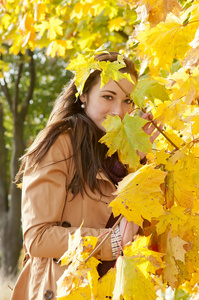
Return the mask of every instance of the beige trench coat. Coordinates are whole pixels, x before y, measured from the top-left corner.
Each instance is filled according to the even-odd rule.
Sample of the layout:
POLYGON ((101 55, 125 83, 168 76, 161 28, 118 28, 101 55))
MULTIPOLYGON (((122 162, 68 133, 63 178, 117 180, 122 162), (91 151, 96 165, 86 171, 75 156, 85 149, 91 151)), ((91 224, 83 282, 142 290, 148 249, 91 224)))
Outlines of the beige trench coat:
MULTIPOLYGON (((115 186, 107 179, 103 173, 96 174, 101 187, 106 196, 100 196, 97 192, 94 194, 88 189, 89 195, 84 194, 83 197, 78 193, 74 199, 72 193, 67 188, 74 174, 74 163, 71 157, 72 153, 72 147, 69 135, 65 133, 60 135, 51 147, 34 173, 26 172, 23 179, 22 196, 22 224, 24 243, 25 256, 22 271, 14 288, 11 300, 29 300, 56 299, 56 282, 64 272, 64 268, 59 265, 56 261, 67 251, 69 233, 73 234, 83 221, 82 236, 99 236, 107 232, 106 225, 111 214, 111 209, 108 204, 115 198, 112 194, 115 190, 115 186), (65 221, 70 222, 71 227, 63 227, 65 221)), ((110 237, 102 247, 98 257, 102 260, 112 260, 112 253, 110 237)))

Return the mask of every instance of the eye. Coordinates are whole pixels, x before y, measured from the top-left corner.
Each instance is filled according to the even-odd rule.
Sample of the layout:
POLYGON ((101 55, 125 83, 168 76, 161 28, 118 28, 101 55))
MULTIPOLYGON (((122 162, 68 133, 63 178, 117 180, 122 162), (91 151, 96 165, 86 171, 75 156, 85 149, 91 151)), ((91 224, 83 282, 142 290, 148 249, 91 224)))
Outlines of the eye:
POLYGON ((127 104, 132 104, 133 102, 133 100, 131 99, 126 99, 124 102, 127 104))
POLYGON ((107 100, 112 100, 114 98, 110 95, 104 95, 103 98, 105 98, 107 100))

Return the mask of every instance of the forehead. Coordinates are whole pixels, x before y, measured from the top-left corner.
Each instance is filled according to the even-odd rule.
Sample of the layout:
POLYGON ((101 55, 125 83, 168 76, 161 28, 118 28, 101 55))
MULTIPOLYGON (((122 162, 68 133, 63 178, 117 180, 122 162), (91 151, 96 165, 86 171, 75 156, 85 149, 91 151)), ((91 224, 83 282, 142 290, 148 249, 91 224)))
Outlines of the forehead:
MULTIPOLYGON (((123 78, 117 82, 112 79, 106 84, 101 88, 100 87, 100 91, 106 91, 108 90, 113 91, 118 94, 122 94, 122 93, 126 95, 127 96, 129 96, 133 90, 135 85, 127 79, 123 78)), ((102 85, 101 84, 101 80, 100 79, 98 84, 102 85)), ((132 79, 135 81, 135 80, 133 77, 132 79)))

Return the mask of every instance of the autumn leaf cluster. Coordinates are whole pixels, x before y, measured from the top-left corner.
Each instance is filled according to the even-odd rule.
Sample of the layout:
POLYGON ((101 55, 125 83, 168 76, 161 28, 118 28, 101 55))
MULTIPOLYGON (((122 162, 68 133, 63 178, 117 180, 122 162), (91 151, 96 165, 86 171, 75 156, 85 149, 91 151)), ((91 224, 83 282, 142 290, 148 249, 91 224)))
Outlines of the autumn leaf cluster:
MULTIPOLYGON (((108 117, 104 123, 106 134, 101 141, 109 147, 108 156, 117 151, 122 162, 128 166, 129 173, 118 186, 115 198, 111 204, 115 216, 121 213, 129 220, 139 225, 142 231, 142 237, 138 237, 134 242, 123 249, 124 256, 119 257, 115 268, 111 270, 99 281, 96 269, 99 262, 93 257, 85 262, 97 242, 87 237, 90 243, 85 246, 79 233, 77 238, 71 237, 71 246, 63 259, 68 267, 67 271, 60 280, 58 286, 58 298, 63 299, 104 299, 105 295, 118 299, 146 299, 156 299, 159 289, 163 294, 168 286, 177 292, 188 293, 192 299, 198 294, 199 262, 199 146, 199 66, 199 1, 179 0, 120 0, 116 1, 110 0, 56 1, 44 0, 36 1, 2 0, 0 6, 1 12, 0 17, 1 43, 0 52, 2 57, 8 53, 14 54, 23 53, 28 49, 45 48, 47 55, 60 56, 67 60, 69 56, 74 57, 84 65, 85 49, 93 51, 103 45, 109 50, 115 50, 127 55, 135 61, 140 77, 132 95, 136 105, 133 113, 122 120, 118 117, 108 117), (153 123, 157 120, 156 128, 160 133, 154 144, 150 144, 150 137, 141 130, 147 122, 153 123), (144 111, 153 112, 154 120, 145 120, 140 117, 144 111), (147 153, 147 164, 142 166, 137 152, 147 153)), ((80 93, 87 75, 82 70, 81 64, 76 64, 80 93)), ((10 66, 1 59, 0 62, 1 78, 10 66)), ((101 67, 109 78, 116 75, 117 66, 111 72, 105 66, 101 67)), ((93 60, 92 68, 98 68, 93 60)), ((89 62, 85 61, 86 69, 89 62)))

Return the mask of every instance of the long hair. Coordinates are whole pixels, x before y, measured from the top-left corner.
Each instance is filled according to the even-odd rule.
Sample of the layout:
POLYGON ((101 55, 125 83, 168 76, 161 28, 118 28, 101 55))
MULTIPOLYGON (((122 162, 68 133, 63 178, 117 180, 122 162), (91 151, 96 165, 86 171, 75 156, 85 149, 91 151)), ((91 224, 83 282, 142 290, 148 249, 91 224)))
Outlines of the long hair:
MULTIPOLYGON (((31 163, 28 164, 28 169, 34 171, 44 156, 60 134, 67 131, 70 136, 73 149, 73 156, 75 167, 75 173, 69 187, 75 196, 79 192, 83 193, 85 190, 85 184, 87 183, 92 192, 96 190, 103 194, 100 188, 96 175, 99 170, 105 171, 103 167, 103 163, 105 159, 107 148, 104 144, 99 143, 99 140, 104 134, 86 114, 81 107, 82 102, 75 95, 77 91, 74 81, 71 81, 69 85, 64 88, 62 93, 58 97, 55 103, 46 126, 38 135, 33 143, 29 148, 26 154, 21 159, 21 163, 19 171, 16 176, 16 181, 19 181, 24 172, 28 158, 31 156, 31 163)), ((83 94, 88 93, 100 78, 100 70, 96 70, 90 74, 84 85, 83 94)), ((126 72, 133 75, 137 78, 137 73, 133 61, 127 58, 123 58, 126 66, 119 71, 126 72)), ((119 53, 113 52, 109 53, 103 53, 96 56, 96 59, 100 61, 116 61, 119 53)))

